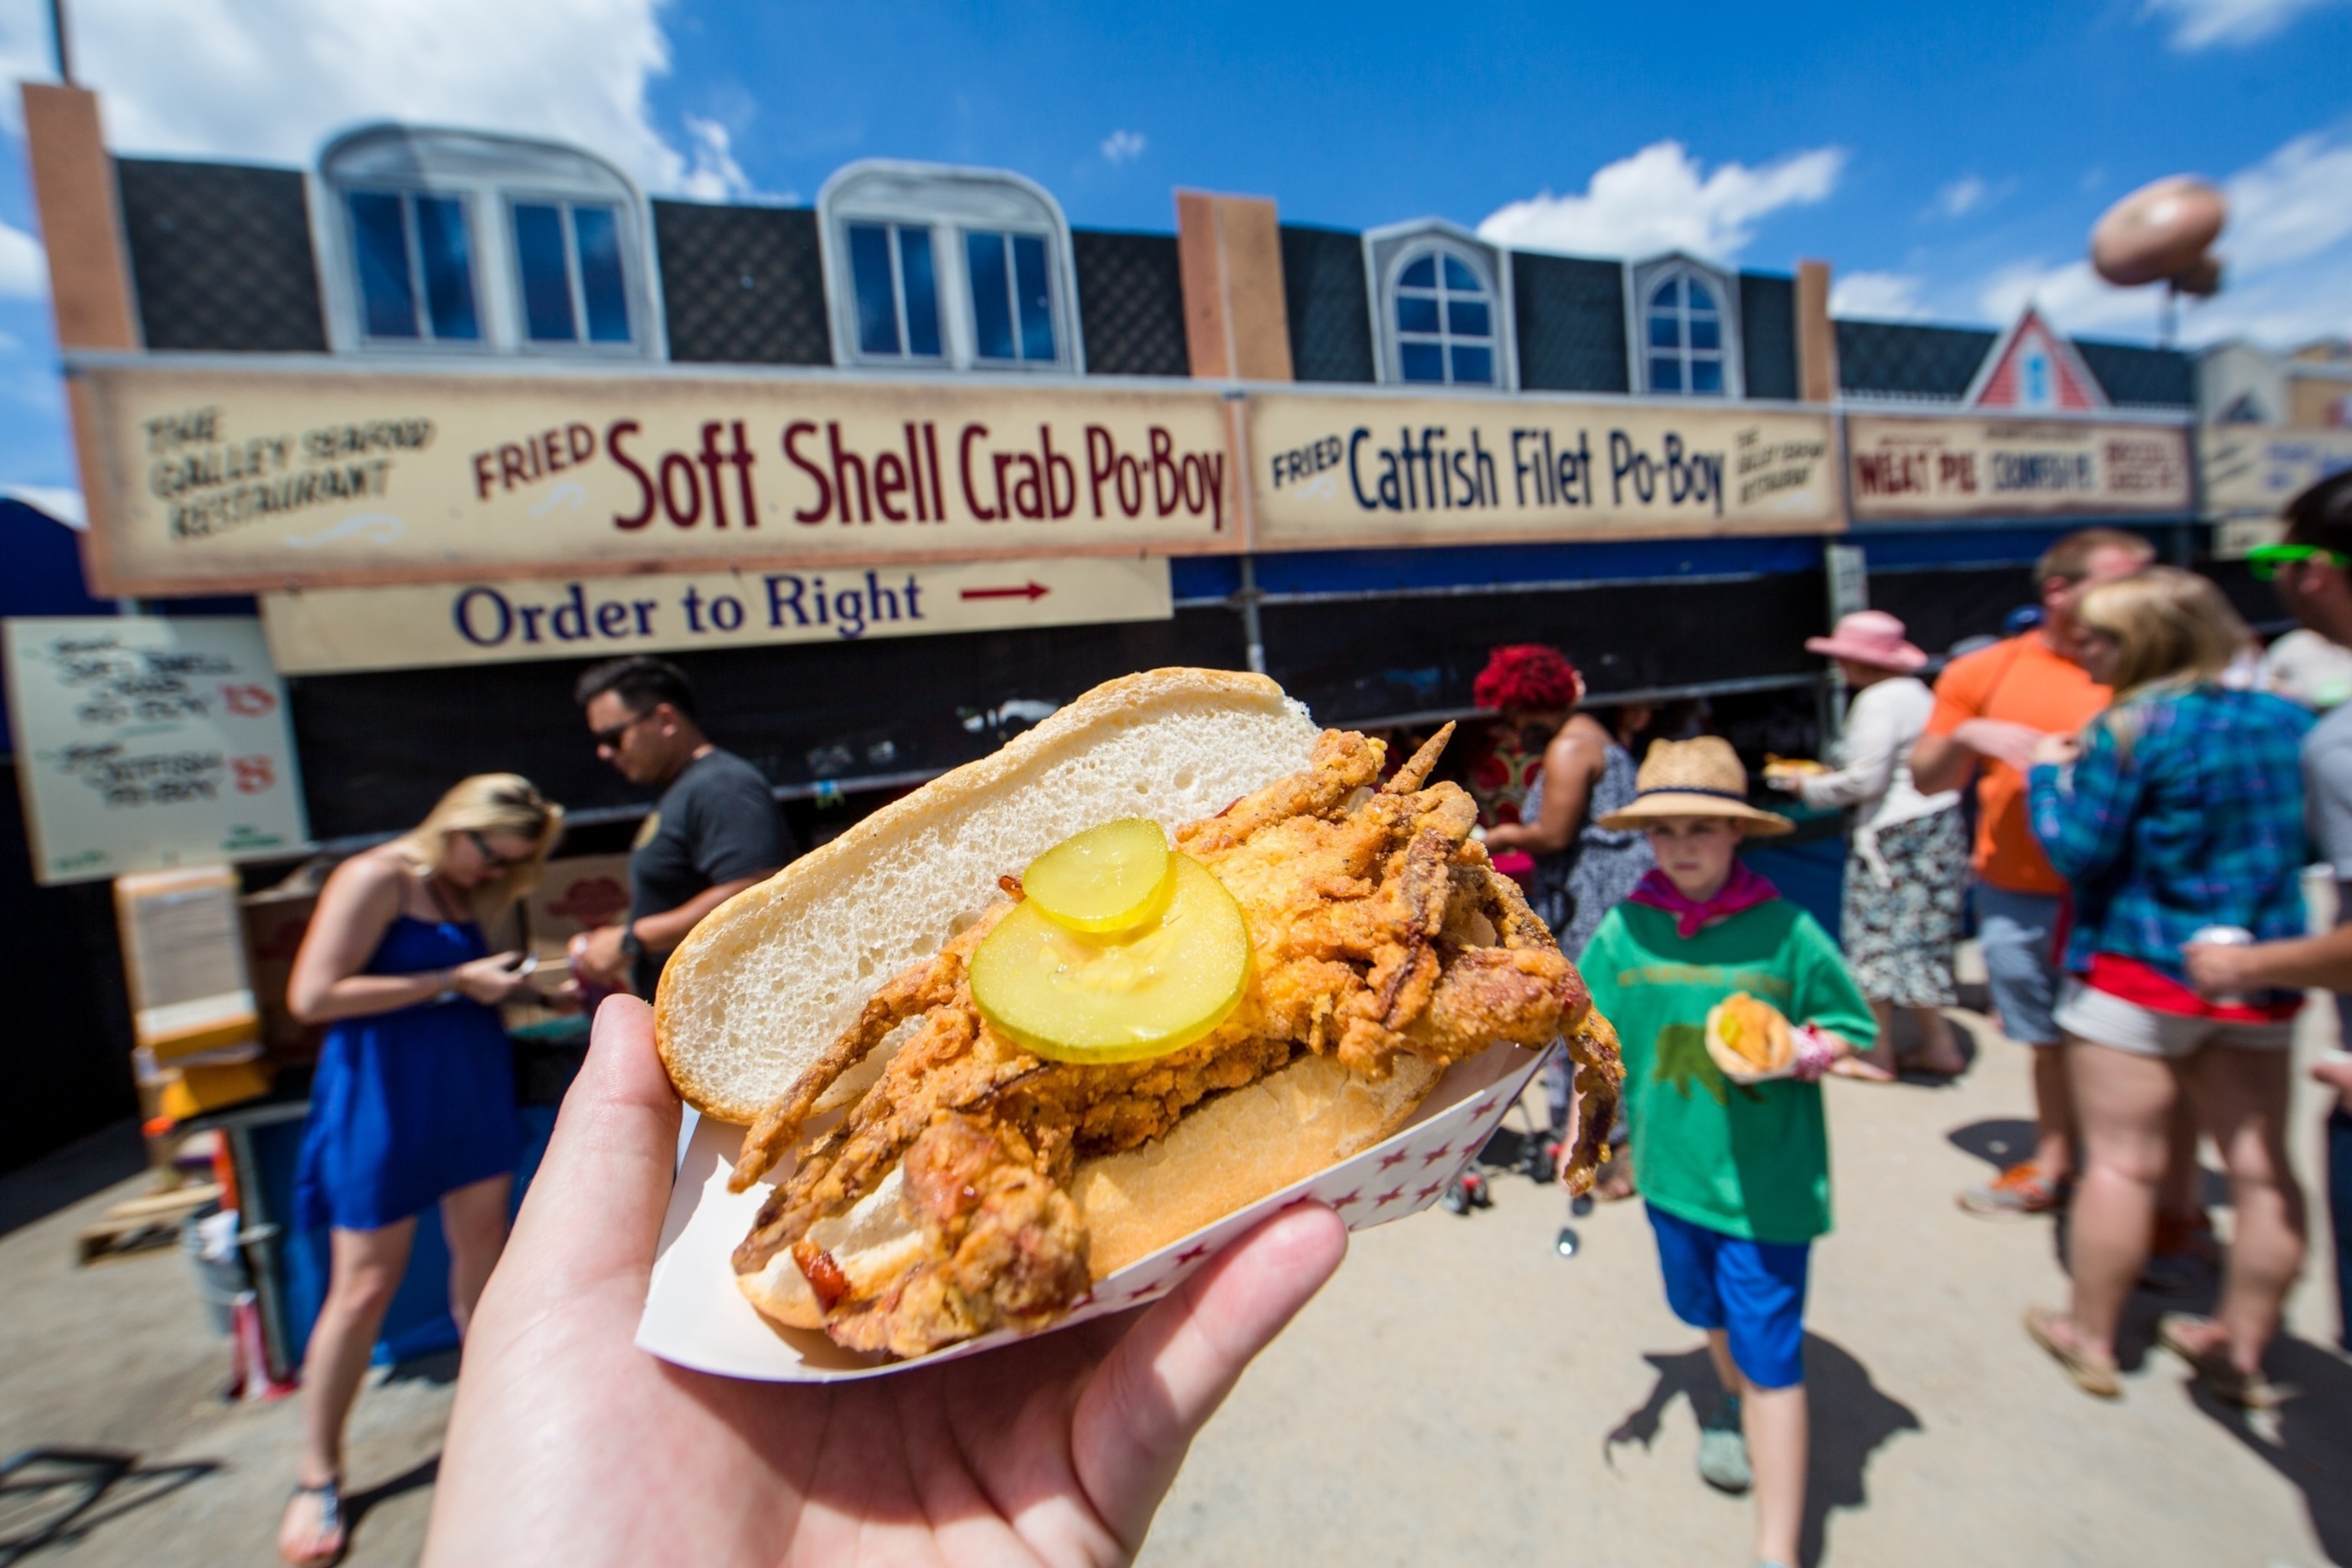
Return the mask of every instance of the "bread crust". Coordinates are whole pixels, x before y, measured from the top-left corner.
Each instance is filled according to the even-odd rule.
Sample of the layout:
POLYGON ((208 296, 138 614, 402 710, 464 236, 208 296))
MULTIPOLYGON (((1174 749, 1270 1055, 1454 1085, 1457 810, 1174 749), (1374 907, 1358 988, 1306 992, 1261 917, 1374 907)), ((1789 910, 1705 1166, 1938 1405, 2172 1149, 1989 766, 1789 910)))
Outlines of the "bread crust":
MULTIPOLYGON (((1213 814, 1237 796, 1305 763, 1318 731, 1303 710, 1265 676, 1223 670, 1169 668, 1124 677, 1097 687, 990 755, 942 774, 723 904, 694 928, 666 966, 655 1000, 656 1046, 672 1082, 687 1103, 721 1121, 748 1124, 761 1113, 855 1013, 855 1001, 836 1016, 788 1018, 797 1037, 780 1051, 773 1028, 713 1026, 709 1015, 728 1013, 730 990, 754 975, 754 954, 771 963, 842 963, 838 954, 772 951, 793 932, 871 924, 885 866, 911 844, 963 832, 992 839, 1003 832, 1004 802, 1049 781, 1100 807, 1092 822, 1136 813, 1146 780, 1068 780, 1101 753, 1158 725, 1174 733, 1205 720, 1248 735, 1264 753, 1284 759, 1221 799, 1187 803, 1177 820, 1213 814), (781 1056, 778 1070, 747 1071, 744 1059, 755 1050, 781 1056)), ((1032 847, 1006 843, 1001 855, 975 861, 963 877, 891 889, 890 914, 903 926, 907 899, 930 900, 926 936, 862 953, 857 1001, 907 965, 929 957, 950 931, 1000 897, 994 880, 1087 822, 1075 824, 1032 847)), ((1204 774, 1233 771, 1233 758, 1207 756, 1194 742, 1191 763, 1204 774)), ((1170 743, 1181 755, 1188 742, 1180 736, 1170 743)))
POLYGON ((1790 1020, 1769 1005, 1741 991, 1709 1008, 1705 1027, 1705 1044, 1718 1068, 1736 1081, 1750 1081, 1784 1075, 1795 1058, 1795 1042, 1790 1020), (1748 1015, 1750 1024, 1759 1021, 1755 1016, 1760 1013, 1766 1047, 1766 1060, 1759 1064, 1751 1053, 1731 1046, 1724 1037, 1723 1020, 1735 1009, 1748 1015))

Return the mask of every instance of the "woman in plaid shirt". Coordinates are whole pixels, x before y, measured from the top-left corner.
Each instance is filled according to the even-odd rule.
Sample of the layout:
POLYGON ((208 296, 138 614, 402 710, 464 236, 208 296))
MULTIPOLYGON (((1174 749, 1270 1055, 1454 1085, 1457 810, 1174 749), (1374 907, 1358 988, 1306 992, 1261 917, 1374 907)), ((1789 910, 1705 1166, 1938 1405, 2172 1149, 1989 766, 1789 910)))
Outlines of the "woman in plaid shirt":
POLYGON ((2239 926, 2267 941, 2305 931, 2299 872, 2306 858, 2298 749, 2311 715, 2283 698, 2224 688, 2218 679, 2250 636, 2213 584, 2189 572, 2154 566, 2093 589, 2081 605, 2079 659, 2117 698, 2079 737, 2044 740, 2027 779, 2031 825, 2053 865, 2074 887, 2067 988, 2058 1010, 2087 1159, 2071 1209, 2072 1308, 2028 1311, 2027 1329, 2088 1393, 2118 1397, 2113 1343, 2117 1320, 2147 1258, 2173 1104, 2184 1093, 2223 1155, 2237 1219, 2217 1319, 2165 1318, 2158 1339, 2189 1360, 2217 1395, 2248 1405, 2267 1399, 2260 1362, 2305 1255, 2305 1205, 2283 1145, 2296 992, 2209 999, 2191 989, 2180 950, 2201 927, 2239 926))

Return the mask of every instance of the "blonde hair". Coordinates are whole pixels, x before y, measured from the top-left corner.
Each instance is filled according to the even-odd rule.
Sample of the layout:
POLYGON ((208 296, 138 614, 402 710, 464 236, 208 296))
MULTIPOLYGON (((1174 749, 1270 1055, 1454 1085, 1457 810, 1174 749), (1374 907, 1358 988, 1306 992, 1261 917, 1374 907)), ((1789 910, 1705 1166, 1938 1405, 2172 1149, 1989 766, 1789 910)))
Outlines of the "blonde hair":
POLYGON ((2112 684, 2119 704, 2164 687, 2194 685, 2218 679, 2249 641, 2250 631, 2211 581, 2197 574, 2168 566, 2148 566, 2133 574, 2096 584, 2084 596, 2076 614, 2081 627, 2114 639, 2118 649, 2112 684))
POLYGON ((563 808, 546 799, 530 781, 516 773, 487 773, 467 777, 446 792, 421 824, 394 841, 394 849, 425 876, 439 872, 446 858, 449 834, 508 835, 533 841, 533 852, 522 864, 509 868, 470 890, 469 900, 478 922, 492 922, 537 885, 546 860, 562 830, 563 808))

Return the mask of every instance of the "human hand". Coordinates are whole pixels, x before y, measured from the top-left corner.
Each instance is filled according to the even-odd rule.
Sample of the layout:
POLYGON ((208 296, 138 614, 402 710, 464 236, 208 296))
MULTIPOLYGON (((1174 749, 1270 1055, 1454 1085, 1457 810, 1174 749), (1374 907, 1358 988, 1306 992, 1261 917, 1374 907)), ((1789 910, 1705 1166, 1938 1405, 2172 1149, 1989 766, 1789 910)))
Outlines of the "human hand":
POLYGON ((673 1179, 679 1106, 653 1050, 651 1009, 634 998, 612 998, 597 1013, 593 1046, 472 1325, 445 1448, 424 1562, 694 1563, 699 1564, 1085 1564, 1126 1563, 1135 1552, 1192 1440, 1247 1366, 1335 1270, 1347 1245, 1341 1222, 1320 1205, 1297 1205, 1257 1226, 1158 1305, 928 1369, 849 1384, 791 1385, 722 1379, 663 1363, 632 1344, 673 1179))
POLYGON ((1874 1068, 1865 1073, 1843 1070, 1852 1066, 1869 1066, 1857 1061, 1852 1044, 1840 1036, 1811 1024, 1793 1027, 1795 1049, 1790 1075, 1800 1082, 1814 1082, 1833 1070, 1843 1076, 1883 1078, 1874 1068))
POLYGON ((2078 738, 2072 735, 2053 733, 2043 735, 2037 740, 2031 751, 2030 761, 2034 765, 2069 766, 2080 756, 2081 747, 2078 738))
POLYGON ((2313 1064, 2309 1069, 2311 1078, 2336 1090, 2341 1107, 2352 1113, 2352 1056, 2338 1056, 2313 1064))
POLYGON ((2000 762, 2022 771, 2031 765, 2034 743, 2042 738, 2043 732, 2030 726, 2011 721, 1979 718, 1962 721, 1953 731, 1953 740, 1980 756, 2000 762))
POLYGON ((2242 993, 2260 984, 2254 947, 2243 944, 2191 943, 2182 947, 2182 959, 2194 989, 2208 996, 2242 993))
POLYGON ((630 964, 620 945, 625 927, 617 924, 595 927, 574 938, 570 949, 573 965, 592 978, 611 987, 622 987, 626 980, 630 964))
POLYGON ((494 1007, 513 998, 528 985, 529 975, 520 967, 523 955, 519 950, 510 950, 457 965, 448 972, 448 987, 477 1002, 494 1007))

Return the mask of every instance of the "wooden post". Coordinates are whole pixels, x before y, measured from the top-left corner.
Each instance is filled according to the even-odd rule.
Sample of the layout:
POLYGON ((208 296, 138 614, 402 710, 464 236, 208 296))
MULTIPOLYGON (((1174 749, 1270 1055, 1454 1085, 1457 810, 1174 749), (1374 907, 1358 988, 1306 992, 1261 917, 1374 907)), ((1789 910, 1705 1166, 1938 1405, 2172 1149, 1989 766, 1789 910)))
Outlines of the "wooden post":
POLYGON ((1194 377, 1288 382, 1293 379, 1276 206, 1271 200, 1178 191, 1179 254, 1191 369, 1194 377))
POLYGON ((1831 403, 1836 400, 1839 384, 1835 335, 1829 307, 1832 270, 1829 263, 1811 260, 1800 262, 1796 289, 1797 342, 1801 399, 1810 403, 1831 403))
MULTIPOLYGON (((21 92, 37 214, 47 261, 55 331, 60 350, 137 351, 142 345, 113 163, 105 147, 97 95, 80 88, 26 82, 21 92)), ((84 389, 69 377, 66 388, 88 521, 80 540, 85 576, 91 594, 103 597, 114 593, 106 551, 104 470, 84 389)))

